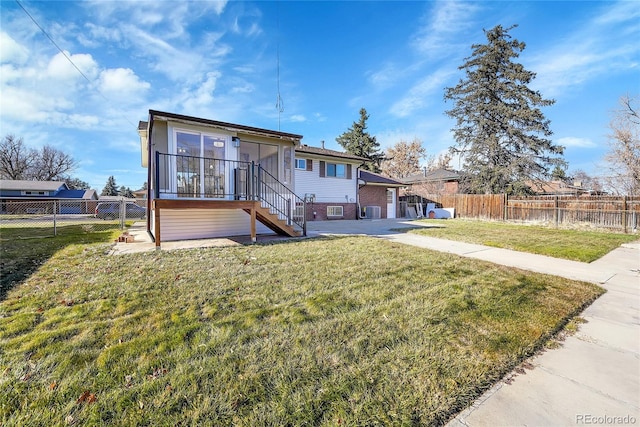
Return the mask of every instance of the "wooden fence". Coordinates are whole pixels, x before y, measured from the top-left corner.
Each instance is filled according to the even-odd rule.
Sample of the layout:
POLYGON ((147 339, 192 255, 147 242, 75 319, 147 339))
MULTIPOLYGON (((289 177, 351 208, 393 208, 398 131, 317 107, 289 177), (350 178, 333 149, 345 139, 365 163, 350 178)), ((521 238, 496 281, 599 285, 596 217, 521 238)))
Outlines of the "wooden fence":
POLYGON ((524 197, 520 196, 460 194, 450 195, 434 195, 422 196, 410 196, 407 201, 410 205, 415 202, 428 203, 436 203, 438 207, 455 208, 455 216, 461 218, 467 218, 524 222, 566 227, 585 227, 609 229, 626 233, 637 232, 640 228, 640 197, 594 196, 536 196, 524 197), (422 200, 411 200, 417 197, 422 200))

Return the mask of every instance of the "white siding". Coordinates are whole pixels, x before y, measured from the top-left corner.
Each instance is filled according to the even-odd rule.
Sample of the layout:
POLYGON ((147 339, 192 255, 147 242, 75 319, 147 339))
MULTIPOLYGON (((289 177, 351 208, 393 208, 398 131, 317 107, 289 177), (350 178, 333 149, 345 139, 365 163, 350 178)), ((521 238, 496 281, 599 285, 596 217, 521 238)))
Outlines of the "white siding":
MULTIPOLYGON (((225 237, 243 235, 250 235, 250 215, 240 210, 206 209, 161 209, 161 240, 165 241, 225 237)), ((257 234, 274 234, 271 230, 256 220, 257 234)))
MULTIPOLYGON (((353 203, 356 201, 357 185, 357 165, 352 164, 351 179, 319 176, 320 160, 313 158, 312 165, 313 170, 310 171, 295 169, 295 192, 299 197, 303 197, 307 194, 315 194, 317 203, 353 203)), ((296 158, 306 158, 301 155, 297 155, 296 158)), ((337 163, 342 163, 338 159, 337 163)))

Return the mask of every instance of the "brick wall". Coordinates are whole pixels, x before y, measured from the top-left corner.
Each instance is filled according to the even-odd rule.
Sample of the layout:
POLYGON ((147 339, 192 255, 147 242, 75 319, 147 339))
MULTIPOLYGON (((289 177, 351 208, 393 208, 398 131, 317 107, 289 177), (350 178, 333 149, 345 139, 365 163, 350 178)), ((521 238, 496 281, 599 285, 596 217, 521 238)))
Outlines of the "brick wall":
POLYGON ((387 218, 387 208, 386 187, 383 187, 366 185, 359 189, 360 204, 362 208, 369 206, 379 206, 381 209, 381 218, 387 218))
POLYGON ((306 213, 307 221, 317 221, 341 219, 350 220, 357 219, 357 207, 356 203, 308 203, 306 213), (343 206, 343 217, 327 217, 327 206, 343 206))

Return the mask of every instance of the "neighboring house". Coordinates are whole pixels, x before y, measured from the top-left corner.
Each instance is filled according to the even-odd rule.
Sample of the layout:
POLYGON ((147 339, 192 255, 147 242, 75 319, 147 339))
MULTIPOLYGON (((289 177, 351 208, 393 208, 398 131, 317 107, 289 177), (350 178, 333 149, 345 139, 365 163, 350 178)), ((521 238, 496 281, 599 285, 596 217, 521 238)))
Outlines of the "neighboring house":
POLYGON ((560 180, 553 180, 551 181, 542 181, 536 182, 530 181, 526 184, 538 195, 576 195, 589 194, 590 191, 582 187, 579 183, 569 184, 560 180))
POLYGON ((390 178, 365 170, 359 170, 359 198, 360 214, 361 218, 396 218, 400 216, 399 189, 407 185, 390 178))
POLYGON ((147 193, 148 193, 147 189, 140 189, 132 192, 133 194, 136 199, 147 199, 147 193))
POLYGON ((418 195, 441 194, 455 194, 459 192, 459 182, 462 178, 461 174, 455 171, 444 169, 436 169, 428 172, 425 167, 422 173, 414 174, 403 179, 402 182, 410 186, 410 190, 411 194, 418 195))
POLYGON ((310 221, 340 219, 358 219, 358 169, 367 159, 342 152, 303 145, 297 145, 295 149, 295 191, 298 196, 307 200, 307 212, 306 219, 310 221))
POLYGON ((54 213, 54 203, 41 203, 55 201, 60 202, 55 207, 55 212, 62 214, 81 214, 92 213, 96 205, 95 201, 98 199, 96 191, 91 189, 85 190, 70 190, 65 182, 57 181, 4 180, 0 180, 0 213, 54 213))
POLYGON ((140 123, 138 129, 142 152, 142 166, 148 168, 147 229, 160 247, 161 241, 233 236, 250 234, 255 242, 256 234, 273 233, 296 236, 306 233, 303 211, 305 203, 294 194, 294 171, 295 147, 300 144, 301 135, 270 130, 159 111, 150 110, 148 121, 140 123))

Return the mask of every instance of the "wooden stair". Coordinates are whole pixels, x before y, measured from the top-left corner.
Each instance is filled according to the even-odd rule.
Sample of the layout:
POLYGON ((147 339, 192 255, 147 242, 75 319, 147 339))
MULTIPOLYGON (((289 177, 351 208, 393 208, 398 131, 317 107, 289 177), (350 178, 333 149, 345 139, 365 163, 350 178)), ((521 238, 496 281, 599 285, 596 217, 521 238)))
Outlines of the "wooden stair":
MULTIPOLYGON (((280 235, 292 237, 299 237, 303 234, 301 231, 288 224, 286 220, 279 218, 278 214, 271 213, 269 207, 258 206, 255 208, 256 212, 256 219, 276 233, 280 235)), ((242 209, 247 213, 251 214, 251 209, 242 209)))

